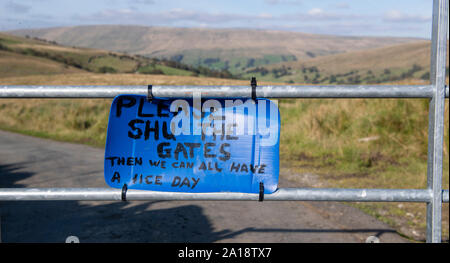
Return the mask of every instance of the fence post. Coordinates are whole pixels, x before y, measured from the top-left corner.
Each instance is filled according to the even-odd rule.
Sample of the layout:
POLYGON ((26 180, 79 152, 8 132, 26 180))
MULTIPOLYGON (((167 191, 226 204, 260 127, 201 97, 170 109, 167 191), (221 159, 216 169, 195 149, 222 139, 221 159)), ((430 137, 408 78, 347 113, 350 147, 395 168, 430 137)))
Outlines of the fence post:
POLYGON ((442 228, 441 216, 442 218, 442 186, 443 164, 443 148, 444 126, 445 102, 445 76, 447 41, 448 5, 448 0, 433 0, 433 7, 432 37, 430 75, 434 93, 430 101, 429 110, 428 150, 427 173, 427 187, 432 190, 433 196, 431 202, 427 202, 427 242, 441 242, 442 228))

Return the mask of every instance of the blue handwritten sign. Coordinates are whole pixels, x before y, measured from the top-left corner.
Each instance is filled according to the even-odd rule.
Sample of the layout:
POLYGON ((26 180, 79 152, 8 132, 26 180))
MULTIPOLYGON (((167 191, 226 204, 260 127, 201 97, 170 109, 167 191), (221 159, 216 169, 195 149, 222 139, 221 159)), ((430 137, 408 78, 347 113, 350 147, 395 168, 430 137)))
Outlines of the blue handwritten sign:
POLYGON ((178 192, 235 192, 258 193, 260 182, 264 183, 264 193, 272 193, 277 189, 279 170, 279 142, 280 120, 278 107, 274 102, 264 99, 251 100, 233 99, 186 99, 153 99, 150 103, 145 96, 135 95, 119 95, 113 101, 110 112, 105 151, 104 170, 105 182, 112 187, 121 189, 125 183, 131 189, 178 192))

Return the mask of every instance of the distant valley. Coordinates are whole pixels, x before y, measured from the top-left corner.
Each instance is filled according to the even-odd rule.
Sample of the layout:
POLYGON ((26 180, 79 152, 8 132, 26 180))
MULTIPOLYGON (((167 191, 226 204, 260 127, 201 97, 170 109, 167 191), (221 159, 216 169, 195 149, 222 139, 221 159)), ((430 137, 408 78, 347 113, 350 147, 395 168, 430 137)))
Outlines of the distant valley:
MULTIPOLYGON (((411 79, 429 81, 430 49, 430 41, 412 38, 374 37, 347 37, 264 30, 177 28, 101 25, 22 30, 6 32, 17 36, 3 37, 3 45, 10 48, 9 51, 16 50, 15 54, 8 53, 9 56, 33 55, 14 62, 21 71, 31 67, 26 61, 32 59, 36 65, 42 64, 44 58, 53 60, 43 67, 35 67, 40 73, 45 67, 52 73, 55 69, 55 62, 64 62, 65 66, 60 72, 73 72, 81 69, 86 71, 100 73, 131 73, 230 78, 249 80, 253 76, 262 81, 285 83, 332 84, 376 84, 411 79), (44 47, 53 55, 43 57, 38 51, 44 47), (62 56, 67 60, 58 60, 62 56)), ((9 65, 4 53, 2 60, 9 65)))
POLYGON ((348 37, 312 34, 293 32, 264 30, 226 29, 179 28, 157 27, 101 25, 99 26, 83 26, 21 30, 8 32, 22 37, 27 36, 45 39, 69 46, 93 48, 139 55, 156 58, 170 60, 194 66, 200 66, 218 70, 227 70, 233 74, 238 75, 243 73, 250 68, 286 62, 302 62, 309 59, 329 55, 377 48, 397 44, 413 42, 419 40, 412 38, 373 37, 348 37))
POLYGON ((333 84, 375 84, 398 81, 408 79, 419 79, 425 81, 429 81, 430 76, 429 74, 431 45, 430 41, 416 41, 414 42, 393 45, 384 47, 337 54, 318 57, 303 61, 297 61, 280 63, 248 69, 240 76, 245 77, 255 76, 259 79, 290 83, 333 84))
POLYGON ((184 76, 197 76, 221 78, 232 78, 230 73, 223 71, 217 71, 206 68, 195 67, 172 61, 162 60, 142 56, 91 48, 83 48, 72 46, 64 46, 52 41, 40 38, 27 36, 23 37, 0 33, 0 77, 20 77, 32 75, 47 75, 81 73, 106 73, 110 74, 121 73, 184 76))

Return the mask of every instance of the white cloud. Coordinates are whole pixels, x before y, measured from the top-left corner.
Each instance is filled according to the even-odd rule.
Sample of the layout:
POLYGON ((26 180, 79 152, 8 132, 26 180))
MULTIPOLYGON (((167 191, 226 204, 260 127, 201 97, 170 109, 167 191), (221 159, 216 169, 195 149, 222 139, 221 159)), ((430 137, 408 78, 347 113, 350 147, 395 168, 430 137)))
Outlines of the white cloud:
POLYGON ((313 16, 320 15, 324 14, 324 11, 322 9, 318 8, 314 8, 310 10, 309 9, 308 14, 313 16))
POLYGON ((269 13, 260 13, 258 16, 261 18, 265 19, 269 19, 273 18, 273 15, 269 13))
POLYGON ((297 5, 302 4, 302 0, 264 0, 265 3, 273 5, 297 5))
POLYGON ((431 16, 427 16, 414 14, 406 14, 400 11, 396 10, 391 10, 384 13, 383 20, 387 22, 411 23, 417 23, 426 22, 431 20, 431 16))
POLYGON ((175 8, 167 11, 157 12, 143 12, 137 9, 130 9, 110 9, 91 14, 73 16, 72 18, 78 22, 83 21, 84 23, 93 24, 97 23, 104 24, 116 23, 127 24, 137 24, 154 25, 177 26, 181 25, 186 26, 203 27, 207 25, 210 27, 244 27, 248 28, 257 27, 263 27, 272 28, 283 24, 288 25, 292 23, 298 24, 333 21, 352 21, 356 23, 367 18, 359 15, 332 13, 319 8, 314 8, 306 12, 289 13, 280 15, 274 15, 269 13, 249 14, 224 13, 220 12, 208 12, 188 10, 181 8, 175 8))
POLYGON ((71 17, 75 20, 80 21, 84 21, 88 23, 108 23, 111 21, 119 22, 125 24, 142 24, 143 20, 147 24, 162 24, 173 25, 185 22, 193 23, 197 26, 206 25, 214 26, 214 24, 224 24, 230 22, 243 22, 267 20, 272 18, 272 15, 265 13, 255 15, 251 14, 212 13, 187 10, 180 8, 177 8, 157 13, 151 13, 138 11, 134 9, 106 10, 88 15, 78 15, 71 17))
POLYGON ((351 14, 328 10, 316 7, 303 12, 294 12, 277 15, 264 12, 258 13, 247 13, 243 14, 222 12, 209 12, 180 8, 176 8, 159 12, 146 12, 141 9, 107 9, 95 13, 73 16, 73 21, 78 24, 127 24, 157 26, 228 28, 243 28, 276 29, 343 35, 395 35, 395 31, 401 31, 403 36, 415 34, 419 31, 423 31, 423 24, 415 22, 429 20, 431 17, 415 16, 392 10, 383 15, 351 14))

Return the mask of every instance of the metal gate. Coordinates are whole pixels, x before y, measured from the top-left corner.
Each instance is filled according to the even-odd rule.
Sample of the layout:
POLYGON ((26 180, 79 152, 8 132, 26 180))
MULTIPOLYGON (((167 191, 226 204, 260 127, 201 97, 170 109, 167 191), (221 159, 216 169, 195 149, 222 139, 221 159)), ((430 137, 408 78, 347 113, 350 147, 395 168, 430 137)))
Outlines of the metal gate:
MULTIPOLYGON (((343 201, 366 202, 427 202, 427 242, 441 242, 442 228, 442 202, 449 202, 449 190, 442 190, 443 162, 444 116, 445 98, 449 96, 449 87, 445 85, 448 18, 448 0, 433 0, 433 8, 431 66, 430 70, 431 84, 427 85, 399 85, 317 86, 260 86, 256 87, 244 86, 151 86, 116 86, 0 86, 0 98, 112 98, 120 94, 129 94, 150 95, 163 98, 191 98, 194 92, 201 92, 202 98, 365 98, 430 98, 429 111, 427 177, 427 189, 375 189, 307 188, 281 188, 272 194, 264 195, 264 201, 343 201)), ((123 200, 124 194, 122 190, 109 188, 0 188, 0 201, 47 200, 123 200)), ((126 200, 249 200, 259 201, 259 194, 221 192, 217 193, 183 193, 128 190, 126 194, 126 200)))

